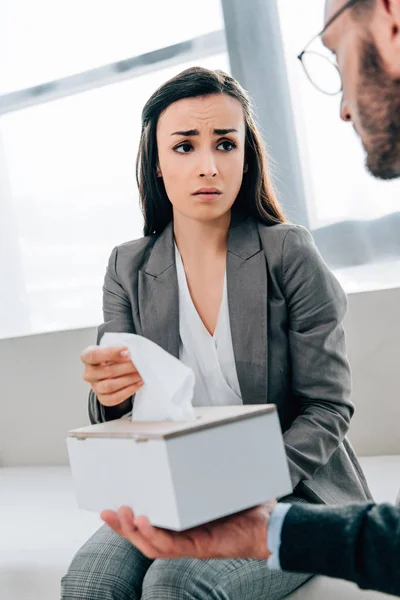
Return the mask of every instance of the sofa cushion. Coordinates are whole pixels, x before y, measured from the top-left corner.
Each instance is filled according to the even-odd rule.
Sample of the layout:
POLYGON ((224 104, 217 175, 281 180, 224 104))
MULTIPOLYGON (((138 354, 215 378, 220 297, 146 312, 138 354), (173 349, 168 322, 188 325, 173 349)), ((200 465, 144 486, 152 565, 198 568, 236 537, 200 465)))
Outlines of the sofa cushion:
POLYGON ((324 576, 314 576, 296 591, 285 597, 285 600, 388 600, 395 597, 373 591, 368 591, 362 590, 352 583, 342 580, 329 578, 324 576))
MULTIPOLYGON (((28 468, 1 468, 0 474, 0 598, 18 600, 53 600, 59 597, 60 581, 76 551, 102 523, 98 515, 77 508, 69 467, 32 467, 28 468)), ((374 497, 379 502, 394 500, 399 488, 400 456, 387 457, 369 457, 361 460, 374 497)), ((315 577, 287 598, 293 600, 317 600, 370 598, 375 600, 386 597, 379 594, 363 592, 352 584, 323 577, 315 577)))
POLYGON ((370 487, 375 502, 380 503, 387 502, 392 503, 397 502, 398 495, 400 491, 400 455, 394 455, 392 456, 378 456, 362 457, 359 459, 370 487))
POLYGON ((25 468, 0 468, 0 598, 16 600, 53 600, 60 597, 60 581, 73 555, 102 523, 98 515, 77 509, 69 467, 39 467, 25 468))

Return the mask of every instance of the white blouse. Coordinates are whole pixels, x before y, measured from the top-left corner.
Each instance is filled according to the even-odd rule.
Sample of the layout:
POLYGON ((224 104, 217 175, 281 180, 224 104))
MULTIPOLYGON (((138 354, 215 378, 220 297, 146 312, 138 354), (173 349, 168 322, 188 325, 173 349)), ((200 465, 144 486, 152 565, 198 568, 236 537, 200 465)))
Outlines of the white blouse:
POLYGON ((223 296, 214 336, 209 333, 199 315, 192 301, 181 256, 175 243, 175 253, 179 293, 179 316, 180 346, 179 357, 182 362, 193 369, 196 381, 193 402, 193 406, 232 405, 242 404, 241 395, 234 357, 230 324, 227 290, 226 271, 224 278, 223 296))

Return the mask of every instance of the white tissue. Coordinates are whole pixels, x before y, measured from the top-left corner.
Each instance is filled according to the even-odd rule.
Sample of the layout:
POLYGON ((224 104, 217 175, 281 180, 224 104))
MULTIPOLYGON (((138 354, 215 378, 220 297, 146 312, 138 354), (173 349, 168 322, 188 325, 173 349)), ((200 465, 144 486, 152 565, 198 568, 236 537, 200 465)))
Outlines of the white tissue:
POLYGON ((179 421, 194 420, 195 416, 192 403, 195 381, 194 371, 159 346, 146 338, 135 334, 123 333, 105 333, 100 342, 100 347, 127 347, 132 361, 145 384, 135 395, 132 414, 132 421, 163 421, 168 420, 179 421))

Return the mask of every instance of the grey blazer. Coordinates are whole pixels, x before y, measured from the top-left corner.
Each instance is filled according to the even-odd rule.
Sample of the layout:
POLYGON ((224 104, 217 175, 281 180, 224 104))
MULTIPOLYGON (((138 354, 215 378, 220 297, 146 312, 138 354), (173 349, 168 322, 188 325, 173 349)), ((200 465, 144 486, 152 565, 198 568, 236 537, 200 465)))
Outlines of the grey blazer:
MULTIPOLYGON (((238 377, 244 404, 273 403, 277 405, 287 454, 293 487, 297 493, 315 502, 330 504, 365 501, 371 499, 366 481, 351 446, 345 437, 354 409, 350 400, 351 376, 345 350, 344 332, 341 323, 347 310, 347 298, 338 282, 321 258, 308 231, 298 226, 283 224, 268 226, 258 223, 252 218, 233 217, 229 231, 227 261, 227 286, 233 346, 238 377)), ((179 353, 179 309, 177 276, 175 264, 172 222, 159 236, 150 236, 115 247, 110 257, 103 289, 104 322, 98 329, 98 342, 105 331, 137 333, 155 342, 177 358, 179 353)), ((95 423, 119 417, 131 408, 132 398, 113 410, 103 407, 91 391, 89 399, 90 422, 95 423)))

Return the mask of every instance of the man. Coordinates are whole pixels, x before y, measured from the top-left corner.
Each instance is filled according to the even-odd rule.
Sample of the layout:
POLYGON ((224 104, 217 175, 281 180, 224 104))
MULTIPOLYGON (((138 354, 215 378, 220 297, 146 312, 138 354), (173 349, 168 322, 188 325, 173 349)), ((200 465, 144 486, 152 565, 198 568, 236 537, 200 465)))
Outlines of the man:
MULTIPOLYGON (((178 558, 186 556, 200 558, 249 558, 268 559, 271 568, 317 573, 354 581, 362 588, 373 589, 400 596, 400 507, 373 504, 337 507, 278 504, 273 502, 186 532, 177 533, 160 530, 151 526, 146 517, 135 517, 129 508, 122 508, 116 513, 106 510, 101 516, 116 532, 125 537, 150 558, 178 558)), ((326 61, 326 68, 331 69, 332 83, 341 75, 342 90, 341 117, 346 121, 351 121, 366 150, 368 170, 376 177, 386 179, 400 178, 400 0, 327 0, 325 15, 326 25, 320 35, 325 46, 337 57, 337 63, 326 61)), ((324 90, 307 65, 307 54, 315 37, 299 56, 311 82, 322 91, 332 93, 332 89, 324 90)))

